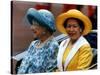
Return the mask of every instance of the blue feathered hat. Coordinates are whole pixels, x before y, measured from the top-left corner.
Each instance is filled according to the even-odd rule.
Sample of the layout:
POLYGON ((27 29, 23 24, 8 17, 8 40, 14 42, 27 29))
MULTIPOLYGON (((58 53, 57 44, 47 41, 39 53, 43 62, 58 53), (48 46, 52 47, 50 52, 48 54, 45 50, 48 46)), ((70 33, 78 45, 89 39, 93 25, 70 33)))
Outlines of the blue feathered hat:
POLYGON ((29 8, 27 12, 26 16, 30 24, 32 25, 33 21, 37 21, 35 22, 39 23, 39 25, 43 26, 50 30, 50 31, 55 32, 56 30, 55 24, 55 20, 53 15, 50 11, 43 9, 37 10, 34 8, 29 8))

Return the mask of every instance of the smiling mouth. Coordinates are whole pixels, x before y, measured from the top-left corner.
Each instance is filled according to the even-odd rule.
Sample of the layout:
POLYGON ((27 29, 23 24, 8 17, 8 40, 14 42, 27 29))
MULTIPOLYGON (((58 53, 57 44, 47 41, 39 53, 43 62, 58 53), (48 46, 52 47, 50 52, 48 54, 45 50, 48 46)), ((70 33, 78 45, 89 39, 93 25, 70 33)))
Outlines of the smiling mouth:
POLYGON ((74 33, 69 33, 68 32, 69 36, 74 36, 76 34, 74 33))

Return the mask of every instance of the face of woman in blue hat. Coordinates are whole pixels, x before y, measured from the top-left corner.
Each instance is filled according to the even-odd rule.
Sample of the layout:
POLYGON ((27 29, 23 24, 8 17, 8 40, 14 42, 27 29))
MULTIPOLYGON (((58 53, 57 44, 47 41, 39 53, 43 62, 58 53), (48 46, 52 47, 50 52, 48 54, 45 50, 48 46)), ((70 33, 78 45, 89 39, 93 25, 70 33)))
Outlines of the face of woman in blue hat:
POLYGON ((35 38, 40 38, 45 35, 46 35, 46 28, 39 25, 38 23, 34 22, 33 23, 31 26, 31 30, 33 31, 34 37, 35 38))

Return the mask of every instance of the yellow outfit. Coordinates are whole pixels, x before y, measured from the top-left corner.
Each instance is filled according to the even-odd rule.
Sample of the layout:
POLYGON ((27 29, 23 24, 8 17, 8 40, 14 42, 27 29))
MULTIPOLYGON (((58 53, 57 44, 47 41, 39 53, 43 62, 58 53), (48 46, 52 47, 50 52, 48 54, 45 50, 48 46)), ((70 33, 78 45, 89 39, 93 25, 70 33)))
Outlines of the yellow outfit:
POLYGON ((84 26, 84 28, 82 32, 82 35, 73 46, 72 48, 72 46, 68 46, 69 40, 69 38, 68 38, 65 40, 61 42, 58 53, 57 60, 57 66, 59 71, 64 71, 69 70, 67 71, 73 70, 71 71, 76 70, 78 70, 87 69, 91 63, 93 57, 92 50, 88 42, 83 36, 83 35, 87 35, 91 30, 92 28, 92 24, 89 18, 85 15, 79 11, 75 9, 72 9, 62 14, 57 17, 56 24, 58 29, 61 33, 68 34, 68 32, 67 32, 65 27, 64 26, 65 19, 66 20, 69 18, 76 18, 82 21, 84 26))
MULTIPOLYGON (((78 51, 74 56, 66 68, 67 71, 70 71, 73 70, 71 71, 76 70, 80 70, 88 68, 91 63, 93 56, 92 51, 90 45, 86 44, 84 45, 80 48, 79 49, 78 51)), ((67 56, 70 51, 70 47, 69 47, 67 48, 66 48, 65 52, 64 52, 62 60, 62 64, 64 65, 65 61, 67 56)))

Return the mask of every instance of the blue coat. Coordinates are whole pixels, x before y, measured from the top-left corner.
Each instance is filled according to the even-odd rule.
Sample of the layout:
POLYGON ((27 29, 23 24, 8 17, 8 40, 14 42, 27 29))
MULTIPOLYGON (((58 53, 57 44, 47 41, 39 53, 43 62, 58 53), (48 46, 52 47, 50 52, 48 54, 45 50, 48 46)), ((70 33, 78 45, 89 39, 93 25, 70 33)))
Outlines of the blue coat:
POLYGON ((19 75, 20 74, 31 73, 35 73, 48 72, 52 72, 57 66, 57 54, 59 46, 57 41, 53 39, 49 39, 51 40, 46 41, 42 47, 38 48, 36 46, 39 42, 39 40, 33 41, 30 45, 28 49, 28 53, 27 54, 24 58, 18 70, 19 75))

